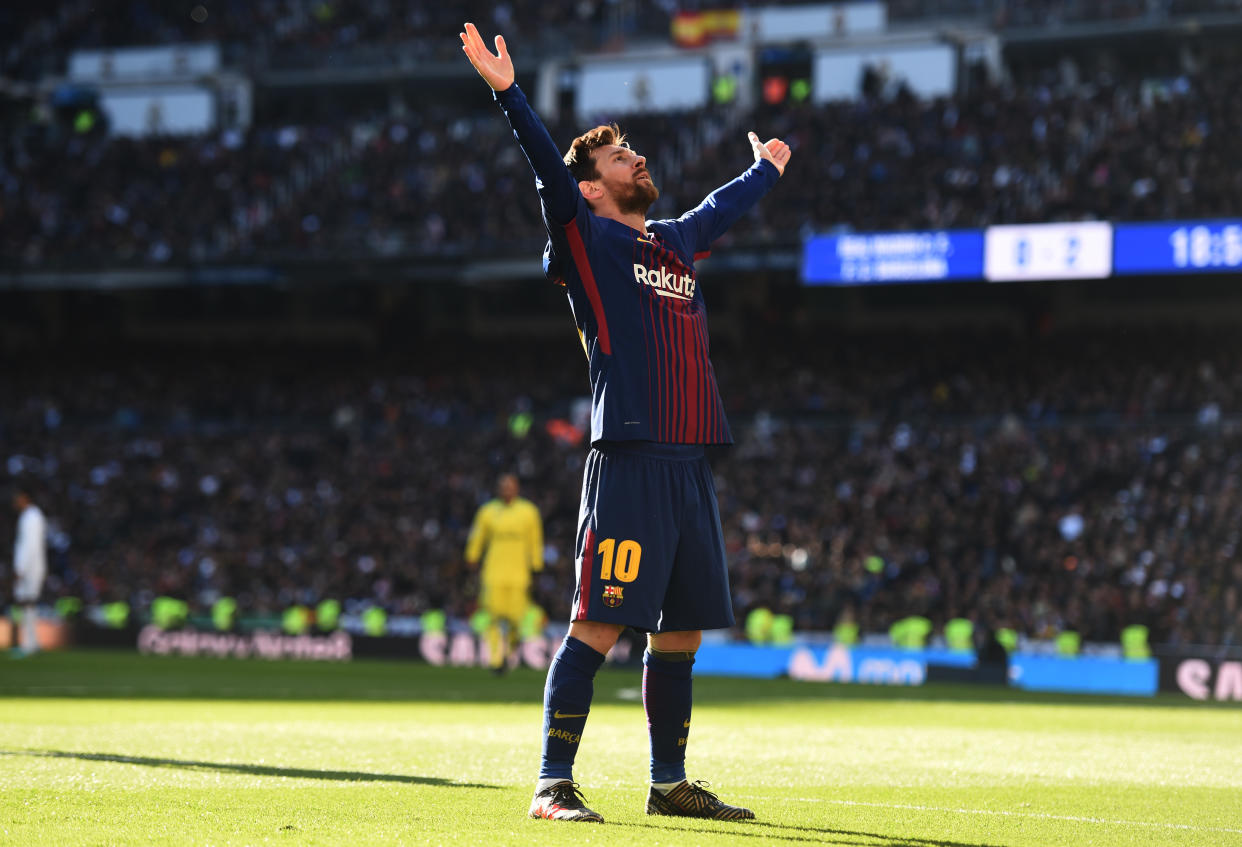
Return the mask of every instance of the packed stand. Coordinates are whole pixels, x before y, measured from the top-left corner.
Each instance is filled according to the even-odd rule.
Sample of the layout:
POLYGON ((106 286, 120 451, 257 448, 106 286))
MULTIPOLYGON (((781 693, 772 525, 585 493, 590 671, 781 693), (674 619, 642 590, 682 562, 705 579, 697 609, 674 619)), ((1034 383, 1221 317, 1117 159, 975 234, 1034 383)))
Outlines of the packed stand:
POLYGON ((248 255, 249 234, 270 224, 282 200, 331 162, 334 138, 324 130, 272 130, 191 140, 109 138, 103 132, 73 133, 47 127, 13 136, 0 161, 0 266, 35 268, 153 265, 202 261, 248 255))
POLYGON ((9 4, 0 10, 0 31, 14 34, 0 48, 0 77, 28 81, 63 72, 69 53, 75 50, 213 42, 222 46, 226 63, 252 72, 266 68, 320 65, 326 62, 399 61, 458 58, 452 37, 466 20, 474 21, 486 30, 500 29, 517 43, 575 43, 585 50, 611 45, 635 36, 668 38, 671 4, 647 0, 619 4, 605 0, 463 0, 450 4, 427 3, 420 0, 205 0, 196 4, 133 0, 104 14, 95 0, 66 0, 48 4, 9 4))
MULTIPOLYGON (((739 444, 713 455, 738 619, 757 606, 791 614, 801 630, 827 630, 848 614, 867 632, 882 632, 898 618, 923 613, 938 627, 957 615, 1040 639, 1071 628, 1090 641, 1113 641, 1126 624, 1147 624, 1154 643, 1242 644, 1239 469, 1242 465, 1242 351, 1235 334, 1168 330, 1139 333, 1063 333, 1022 341, 1000 334, 842 336, 828 346, 784 331, 780 343, 716 352, 717 370, 739 444), (782 351, 755 362, 753 349, 782 351)), ((585 373, 558 347, 531 345, 522 348, 439 350, 452 369, 375 358, 250 355, 239 361, 167 357, 6 369, 0 380, 0 438, 5 478, 34 482, 54 526, 48 596, 74 595, 91 604, 122 599, 143 610, 158 594, 181 597, 203 614, 219 596, 235 596, 243 614, 278 613, 289 605, 335 597, 354 610, 375 602, 396 615, 441 608, 458 618, 468 617, 477 596, 461 561, 469 522, 501 472, 515 470, 544 516, 549 566, 535 584, 535 599, 555 619, 566 618, 573 585, 573 542, 585 444, 574 435, 585 373), (509 422, 527 411, 534 418, 529 433, 509 422)), ((0 550, 13 529, 0 524, 0 550)))
MULTIPOLYGON (((859 231, 982 227, 993 224, 1088 219, 1143 220, 1242 214, 1242 180, 1232 167, 1231 128, 1242 121, 1235 92, 1239 74, 1215 68, 1196 74, 1171 73, 1157 82, 1100 78, 1068 84, 1056 76, 1033 73, 1016 85, 949 100, 922 103, 904 91, 822 106, 760 108, 754 115, 736 115, 721 107, 688 114, 633 116, 622 122, 636 148, 646 156, 664 194, 650 213, 654 217, 678 216, 748 164, 744 130, 753 126, 791 142, 797 179, 780 182, 765 205, 735 226, 727 237, 734 242, 796 246, 804 233, 846 226, 859 231)), ((354 166, 323 186, 336 222, 316 235, 324 255, 346 252, 380 233, 390 233, 393 250, 472 253, 539 249, 544 237, 529 172, 499 114, 482 113, 446 120, 432 114, 423 124, 392 126, 358 154, 354 166)), ((583 122, 565 119, 552 130, 565 147, 583 122)))
MULTIPOLYGON (((551 46, 574 44, 580 49, 614 49, 632 40, 668 41, 674 13, 722 7, 713 0, 507 0, 465 0, 447 5, 413 0, 204 0, 200 3, 173 4, 142 0, 112 5, 105 14, 94 0, 64 0, 43 4, 21 3, 0 7, 0 32, 12 34, 0 46, 0 77, 30 81, 61 72, 71 50, 215 41, 223 46, 228 63, 248 70, 350 61, 451 59, 456 55, 451 36, 466 19, 506 33, 514 42, 551 46)), ((1187 15, 1236 13, 1241 9, 1237 0, 887 0, 888 18, 894 22, 974 17, 1000 28, 1105 20, 1162 19, 1187 15)), ((808 5, 807 0, 780 0, 776 5, 808 5)))
POLYGON ((1238 0, 887 0, 889 19, 895 21, 924 21, 952 18, 970 18, 984 20, 999 29, 1014 27, 1057 27, 1065 24, 1116 21, 1160 21, 1191 14, 1238 12, 1238 0))
MULTIPOLYGON (((919 102, 902 87, 874 78, 861 100, 818 105, 763 107, 748 116, 717 106, 691 113, 633 116, 622 120, 637 150, 647 155, 663 195, 650 214, 676 216, 748 164, 744 131, 753 126, 791 142, 797 178, 778 183, 769 202, 735 226, 727 238, 737 243, 794 247, 806 232, 845 227, 859 231, 982 227, 990 224, 1089 219, 1140 220, 1242 215, 1242 177, 1233 166, 1232 128, 1242 124, 1238 65, 1219 56, 1191 71, 1154 66, 1144 75, 1019 68, 1012 83, 951 99, 919 102)), ((210 138, 133 141, 108 138, 102 128, 85 136, 50 124, 10 133, 0 154, 0 263, 31 268, 66 262, 164 263, 248 259, 537 254, 545 237, 529 170, 498 109, 426 104, 380 117, 327 120, 310 125, 259 125, 244 136, 232 131, 210 138)), ((553 135, 563 147, 584 125, 567 119, 553 124, 553 135)))

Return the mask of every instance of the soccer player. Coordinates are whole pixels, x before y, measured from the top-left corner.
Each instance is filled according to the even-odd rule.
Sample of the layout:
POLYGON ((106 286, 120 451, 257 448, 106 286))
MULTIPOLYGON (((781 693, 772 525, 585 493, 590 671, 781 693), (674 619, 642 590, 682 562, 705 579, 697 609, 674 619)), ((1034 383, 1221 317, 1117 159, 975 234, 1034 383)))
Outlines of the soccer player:
POLYGON ((776 183, 791 156, 790 146, 775 138, 765 144, 749 133, 754 165, 676 220, 648 221, 645 214, 659 194, 643 157, 630 148, 616 126, 599 126, 576 138, 563 158, 514 80, 514 66, 500 35, 493 55, 472 23, 460 35, 465 54, 492 90, 533 170, 550 239, 544 255, 545 274, 566 287, 572 313, 588 359, 592 396, 591 450, 587 458, 575 551, 577 578, 569 632, 551 664, 545 686, 542 764, 529 815, 540 818, 602 823, 603 817, 586 806, 571 771, 590 708, 595 674, 626 625, 649 634, 642 685, 650 738, 651 778, 646 813, 720 819, 751 819, 754 812, 724 803, 701 782, 686 781, 685 753, 691 719, 692 665, 704 630, 734 625, 718 506, 703 445, 732 442, 709 356, 705 304, 693 267, 720 235, 776 183))
POLYGON ((529 605, 528 594, 532 573, 542 570, 544 564, 542 523, 538 509, 532 502, 519 496, 519 481, 514 474, 503 474, 497 482, 498 498, 487 502, 478 510, 469 534, 465 558, 468 565, 476 566, 483 557, 481 578, 481 607, 489 614, 488 639, 490 664, 494 672, 503 673, 521 621, 529 605))
MULTIPOLYGON (((41 594, 46 571, 46 523, 43 513, 33 502, 28 491, 18 488, 12 500, 13 509, 19 514, 13 558, 15 608, 20 606, 22 613, 20 646, 13 651, 16 656, 29 656, 38 651, 36 604, 41 594)), ((12 631, 18 632, 16 624, 12 631)))

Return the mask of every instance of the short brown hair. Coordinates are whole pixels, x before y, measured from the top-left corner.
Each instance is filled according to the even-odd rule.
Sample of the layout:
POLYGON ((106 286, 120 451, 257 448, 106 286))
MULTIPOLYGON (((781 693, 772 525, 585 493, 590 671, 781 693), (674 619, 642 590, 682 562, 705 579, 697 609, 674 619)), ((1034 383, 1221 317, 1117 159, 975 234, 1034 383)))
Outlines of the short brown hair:
POLYGON ((627 146, 626 137, 615 123, 608 125, 600 125, 574 139, 570 149, 564 156, 564 161, 576 181, 588 181, 598 179, 599 173, 593 158, 593 152, 598 148, 611 145, 627 146))

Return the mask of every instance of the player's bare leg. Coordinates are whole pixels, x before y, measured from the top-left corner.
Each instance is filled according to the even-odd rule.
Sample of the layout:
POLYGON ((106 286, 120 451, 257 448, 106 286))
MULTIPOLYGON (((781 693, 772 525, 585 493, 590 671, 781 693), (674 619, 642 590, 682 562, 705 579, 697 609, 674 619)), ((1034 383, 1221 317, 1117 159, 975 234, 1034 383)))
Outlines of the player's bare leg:
POLYGON ((643 694, 651 741, 651 782, 646 809, 649 815, 683 816, 724 820, 754 819, 754 813, 748 809, 725 804, 713 793, 707 790, 708 783, 702 781, 690 782, 685 777, 685 754, 690 724, 692 697, 692 669, 695 653, 701 643, 701 631, 652 633, 644 660, 643 694))
POLYGON ((622 625, 581 620, 571 622, 568 635, 581 641, 605 656, 613 647, 624 629, 622 625))

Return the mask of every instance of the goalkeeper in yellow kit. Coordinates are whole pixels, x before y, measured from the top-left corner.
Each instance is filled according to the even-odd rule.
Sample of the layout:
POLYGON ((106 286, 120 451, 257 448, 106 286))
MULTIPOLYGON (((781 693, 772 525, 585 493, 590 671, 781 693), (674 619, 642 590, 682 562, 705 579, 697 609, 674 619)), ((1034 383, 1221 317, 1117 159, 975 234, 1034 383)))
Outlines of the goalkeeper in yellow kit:
POLYGON ((528 597, 532 573, 543 569, 543 531, 539 511, 533 503, 519 496, 519 483, 515 475, 505 474, 499 478, 497 488, 498 497, 486 503, 478 510, 471 528, 465 553, 465 561, 473 568, 482 560, 480 608, 489 615, 487 636, 491 668, 498 673, 504 672, 509 652, 513 649, 519 624, 529 605, 528 597))

